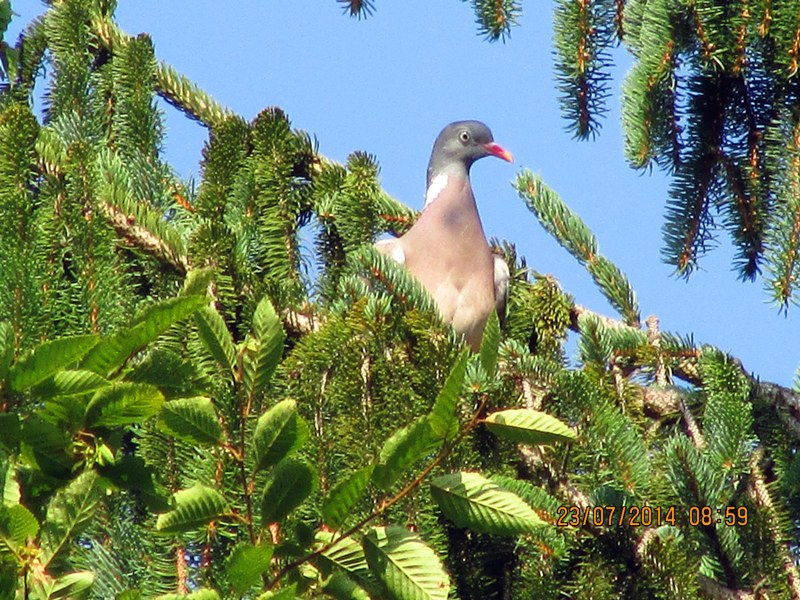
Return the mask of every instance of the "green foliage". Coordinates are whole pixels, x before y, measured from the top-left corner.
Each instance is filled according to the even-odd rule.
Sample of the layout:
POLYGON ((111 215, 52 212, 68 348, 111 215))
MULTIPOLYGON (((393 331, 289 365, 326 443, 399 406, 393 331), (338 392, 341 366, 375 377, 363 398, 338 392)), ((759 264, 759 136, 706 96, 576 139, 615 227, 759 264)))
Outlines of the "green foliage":
POLYGON ((436 478, 431 483, 432 495, 445 515, 458 526, 479 532, 500 535, 513 535, 530 532, 544 523, 528 505, 513 493, 501 487, 477 473, 461 472, 436 478))
POLYGON ((619 6, 610 0, 598 0, 591 2, 578 2, 563 0, 557 3, 554 14, 554 43, 562 112, 575 136, 583 139, 596 136, 601 125, 598 119, 606 112, 606 100, 609 94, 611 60, 610 51, 616 43, 621 24, 617 22, 619 6))
POLYGON ((542 444, 575 440, 575 434, 560 421, 544 413, 528 409, 508 409, 495 412, 488 416, 484 421, 490 431, 500 437, 527 444, 542 444))
POLYGON ((447 598, 449 590, 449 579, 435 553, 421 540, 411 532, 399 527, 378 527, 370 530, 364 539, 364 550, 367 561, 372 571, 393 597, 411 600, 443 600, 447 598))
POLYGON ((198 484, 191 488, 178 491, 173 496, 174 509, 159 516, 156 525, 157 530, 164 533, 187 531, 194 529, 218 518, 225 513, 227 504, 223 496, 215 490, 198 484))
POLYGON ((640 312, 635 293, 631 285, 623 273, 605 257, 599 254, 597 240, 580 218, 566 206, 562 199, 537 176, 529 171, 524 171, 518 175, 515 186, 520 196, 550 234, 582 264, 592 276, 595 282, 611 304, 624 319, 627 324, 637 326, 640 321, 640 312))
POLYGON ((298 414, 295 400, 284 400, 271 408, 259 417, 253 437, 253 446, 256 470, 264 469, 275 465, 301 446, 306 440, 308 436, 308 427, 303 419, 298 414))
MULTIPOLYGON (((636 295, 621 270, 601 255, 591 230, 537 177, 523 171, 516 183, 521 196, 549 232, 584 265, 623 321, 610 320, 579 307, 552 277, 531 273, 511 244, 497 242, 512 274, 506 319, 490 318, 480 350, 474 357, 440 319, 428 294, 404 269, 371 247, 377 235, 404 233, 417 216, 380 188, 378 159, 357 151, 341 166, 319 155, 315 142, 277 108, 264 109, 251 123, 232 113, 156 58, 148 36, 129 38, 113 24, 114 1, 70 0, 52 4, 13 46, 0 42, 0 341, 0 597, 62 598, 539 598, 686 598, 749 594, 788 596, 797 577, 792 544, 800 511, 800 464, 791 392, 755 382, 735 360, 685 337, 642 328, 636 295), (160 160, 163 129, 156 93, 209 128, 197 193, 160 160), (304 264, 301 230, 313 223, 318 277, 311 282, 304 264), (579 364, 566 361, 569 331, 578 335, 579 364), (30 107, 39 84, 46 86, 43 116, 30 107)), ((686 4, 632 0, 623 6, 606 2, 558 4, 556 45, 564 105, 581 137, 595 134, 603 108, 609 49, 621 38, 636 56, 625 90, 626 153, 637 168, 654 162, 676 172, 668 236, 672 259, 689 266, 713 232, 708 209, 717 205, 736 239, 745 273, 767 255, 771 289, 784 303, 795 292, 796 269, 797 123, 795 96, 797 6, 686 4), (759 109, 743 129, 744 99, 759 109)), ((520 2, 474 1, 480 29, 491 39, 504 38, 519 15, 520 2)), ((373 3, 346 2, 345 11, 364 16, 373 3)), ((0 6, 0 30, 12 18, 0 6)))

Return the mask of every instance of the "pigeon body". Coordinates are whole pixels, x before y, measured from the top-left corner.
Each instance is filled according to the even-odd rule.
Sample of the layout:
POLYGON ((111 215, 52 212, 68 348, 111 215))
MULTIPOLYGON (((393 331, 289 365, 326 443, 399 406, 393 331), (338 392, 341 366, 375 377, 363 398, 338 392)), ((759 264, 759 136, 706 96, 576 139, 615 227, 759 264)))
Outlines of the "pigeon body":
POLYGON ((485 326, 491 311, 504 307, 509 277, 508 267, 502 259, 493 255, 485 236, 470 183, 469 172, 473 163, 482 157, 493 155, 508 161, 512 160, 511 154, 495 143, 488 127, 477 121, 459 121, 446 126, 435 142, 428 168, 425 206, 414 226, 403 237, 377 242, 376 248, 403 265, 430 293, 443 320, 464 336, 474 351, 479 349, 485 326))

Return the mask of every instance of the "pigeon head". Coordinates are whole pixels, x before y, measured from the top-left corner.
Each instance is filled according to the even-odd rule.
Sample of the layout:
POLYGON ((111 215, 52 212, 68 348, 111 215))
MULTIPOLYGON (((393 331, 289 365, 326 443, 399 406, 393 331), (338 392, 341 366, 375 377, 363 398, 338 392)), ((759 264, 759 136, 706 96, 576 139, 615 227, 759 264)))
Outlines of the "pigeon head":
POLYGON ((441 132, 435 141, 428 168, 428 183, 441 172, 461 167, 468 173, 472 164, 477 160, 486 156, 495 156, 509 162, 513 160, 512 154, 493 141, 493 136, 490 130, 484 123, 477 121, 459 121, 447 125, 441 132))

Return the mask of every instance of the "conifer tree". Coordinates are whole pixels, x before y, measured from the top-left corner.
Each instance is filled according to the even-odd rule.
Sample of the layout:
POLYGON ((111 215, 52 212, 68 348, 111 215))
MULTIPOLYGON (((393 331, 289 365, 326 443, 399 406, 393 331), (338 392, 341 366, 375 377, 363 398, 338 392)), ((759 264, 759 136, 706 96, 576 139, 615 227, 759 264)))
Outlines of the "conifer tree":
MULTIPOLYGON (((490 320, 480 351, 472 355, 439 319, 426 292, 400 268, 370 247, 377 233, 405 231, 417 215, 381 190, 376 158, 356 151, 344 165, 328 160, 280 108, 267 107, 251 122, 233 113, 157 58, 147 35, 131 37, 117 27, 111 0, 59 0, 12 44, 2 41, 3 86, 0 107, 0 598, 521 598, 800 598, 796 550, 800 505, 800 394, 751 377, 735 358, 644 320, 627 277, 604 255, 590 230, 541 179, 526 171, 517 174, 516 190, 545 228, 586 268, 618 314, 609 318, 584 309, 554 278, 535 274, 507 241, 495 244, 512 271, 508 317, 490 320), (199 187, 186 185, 161 158, 162 127, 156 93, 208 128, 199 187), (301 268, 300 229, 313 221, 318 225, 315 249, 321 275, 312 283, 301 268), (563 345, 570 334, 578 338, 580 364, 569 365, 563 345), (45 113, 33 111, 33 96, 45 88, 45 113)), ((727 150, 708 153, 706 120, 715 120, 698 73, 696 133, 680 141, 679 160, 721 161, 727 150)), ((518 2, 474 3, 487 35, 502 38, 519 10, 518 2)), ((612 7, 588 4, 569 34, 592 44, 611 31, 585 20, 613 16, 612 7)), ((787 164, 791 150, 759 136, 754 156, 765 174, 787 164)), ((659 26, 653 2, 624 6, 643 40, 659 26)), ((580 95, 574 109, 580 134, 593 128, 599 101, 580 95)), ((703 8, 693 4, 666 19, 688 36, 703 8)), ((662 122, 652 117, 653 149, 647 160, 666 161, 662 122)), ((760 219, 790 210, 775 196, 760 219)), ((344 7, 358 16, 374 8, 371 2, 348 2, 344 7)), ((741 12, 713 11, 719 27, 741 12)), ((768 112, 777 98, 761 96, 755 106, 768 112)), ((700 64, 703 48, 680 36, 700 64)), ((581 84, 598 89, 602 68, 581 84)), ((676 182, 705 172, 676 170, 676 182)), ((0 3, 4 26, 13 15, 0 3)), ((723 164, 708 172, 728 178, 723 164)), ((659 83, 643 73, 644 88, 659 83)))

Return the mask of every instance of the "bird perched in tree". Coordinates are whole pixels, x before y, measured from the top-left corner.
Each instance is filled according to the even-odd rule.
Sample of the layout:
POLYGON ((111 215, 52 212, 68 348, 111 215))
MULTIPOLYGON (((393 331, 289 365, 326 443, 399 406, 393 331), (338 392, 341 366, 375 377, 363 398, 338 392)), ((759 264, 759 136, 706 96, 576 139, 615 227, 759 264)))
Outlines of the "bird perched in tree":
POLYGON ((485 326, 492 310, 503 312, 508 291, 509 269, 504 261, 492 253, 484 233, 469 178, 470 168, 475 161, 486 156, 496 156, 511 163, 513 156, 494 141, 490 128, 478 121, 457 121, 445 127, 435 141, 427 171, 427 189, 424 208, 412 228, 400 238, 378 241, 376 248, 405 267, 430 293, 443 320, 464 336, 473 350, 479 349, 485 326))

